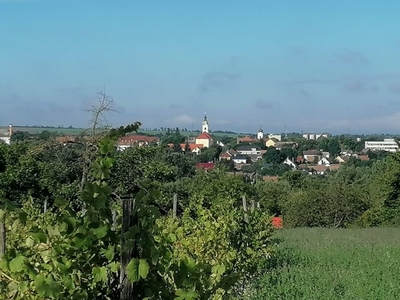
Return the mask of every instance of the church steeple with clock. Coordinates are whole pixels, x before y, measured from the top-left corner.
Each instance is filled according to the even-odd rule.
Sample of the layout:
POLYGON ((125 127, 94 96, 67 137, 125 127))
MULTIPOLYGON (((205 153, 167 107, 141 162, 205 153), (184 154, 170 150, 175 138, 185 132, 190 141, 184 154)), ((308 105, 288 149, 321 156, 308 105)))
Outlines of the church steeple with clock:
POLYGON ((209 132, 209 124, 207 120, 207 116, 205 112, 203 123, 202 121, 202 132, 210 133, 209 132))

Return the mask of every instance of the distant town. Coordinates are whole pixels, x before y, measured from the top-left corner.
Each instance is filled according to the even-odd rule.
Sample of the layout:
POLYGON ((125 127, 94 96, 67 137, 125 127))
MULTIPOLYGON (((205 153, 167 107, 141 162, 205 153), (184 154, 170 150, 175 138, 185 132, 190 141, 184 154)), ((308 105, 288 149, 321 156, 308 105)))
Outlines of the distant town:
MULTIPOLYGON (((124 136, 118 140, 118 149, 122 151, 132 147, 142 147, 152 145, 163 145, 174 151, 179 151, 196 156, 196 168, 212 169, 219 165, 225 165, 228 170, 233 172, 258 173, 271 180, 290 170, 302 170, 311 174, 318 174, 323 175, 331 171, 337 170, 344 163, 350 161, 365 163, 376 157, 399 151, 399 139, 395 136, 383 135, 338 135, 334 136, 327 132, 275 133, 266 133, 261 126, 252 133, 236 133, 232 131, 212 131, 210 128, 211 123, 205 114, 198 130, 191 131, 187 129, 167 128, 142 129, 137 133, 124 136)), ((78 138, 89 134, 89 131, 81 128, 67 127, 14 126, 10 125, 6 127, 0 127, 0 141, 9 144, 20 141, 32 139, 46 140, 50 139, 63 144, 73 143, 78 138)))

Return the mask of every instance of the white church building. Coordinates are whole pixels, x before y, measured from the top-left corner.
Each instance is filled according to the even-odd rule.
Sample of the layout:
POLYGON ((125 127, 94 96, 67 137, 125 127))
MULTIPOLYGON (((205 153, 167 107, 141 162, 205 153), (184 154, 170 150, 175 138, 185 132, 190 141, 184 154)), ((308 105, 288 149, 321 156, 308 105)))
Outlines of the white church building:
POLYGON ((203 147, 207 147, 208 148, 215 143, 213 139, 209 133, 209 123, 207 119, 207 115, 205 113, 202 123, 202 132, 196 137, 195 142, 196 144, 203 145, 203 147))

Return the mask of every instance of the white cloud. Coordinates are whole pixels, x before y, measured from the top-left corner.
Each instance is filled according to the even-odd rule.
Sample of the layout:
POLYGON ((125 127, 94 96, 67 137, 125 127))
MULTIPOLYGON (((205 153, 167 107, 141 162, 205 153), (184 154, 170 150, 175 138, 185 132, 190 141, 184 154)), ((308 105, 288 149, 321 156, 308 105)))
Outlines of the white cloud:
POLYGON ((179 125, 186 125, 191 124, 195 121, 194 118, 191 117, 187 115, 183 114, 183 115, 178 116, 172 119, 170 123, 173 123, 179 125))
POLYGON ((322 128, 322 131, 327 130, 341 130, 344 132, 351 128, 352 132, 367 133, 378 133, 382 132, 395 130, 396 131, 400 131, 400 112, 396 112, 389 115, 378 116, 371 118, 366 118, 350 120, 349 119, 327 120, 301 120, 300 125, 311 129, 314 131, 318 131, 318 128, 322 128))

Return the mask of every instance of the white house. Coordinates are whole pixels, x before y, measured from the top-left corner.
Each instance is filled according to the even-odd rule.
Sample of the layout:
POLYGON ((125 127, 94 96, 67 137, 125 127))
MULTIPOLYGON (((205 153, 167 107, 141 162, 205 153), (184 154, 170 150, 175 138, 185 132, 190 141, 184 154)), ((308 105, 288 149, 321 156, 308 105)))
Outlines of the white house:
POLYGON ((271 139, 276 139, 277 141, 281 141, 282 139, 282 135, 280 134, 268 134, 268 138, 271 139))
POLYGON ((329 134, 327 133, 304 133, 302 134, 303 138, 304 138, 308 140, 316 140, 320 138, 321 137, 329 138, 329 134))
POLYGON ((261 155, 261 151, 260 147, 256 146, 246 145, 242 145, 244 146, 239 146, 236 151, 237 151, 238 154, 243 155, 261 155))
POLYGON ((317 163, 319 165, 330 166, 330 162, 329 161, 326 157, 322 157, 317 163))
POLYGON ((235 164, 246 164, 248 160, 248 157, 244 156, 236 156, 231 158, 235 164))
POLYGON ((8 128, 9 129, 0 129, 0 141, 2 141, 6 143, 6 144, 10 144, 11 140, 11 137, 13 133, 13 128, 11 124, 10 124, 8 128))
POLYGON ((292 169, 296 170, 297 169, 297 165, 291 160, 290 160, 288 156, 283 163, 287 165, 292 169))
POLYGON ((159 144, 160 140, 158 137, 154 137, 141 135, 125 135, 127 136, 120 137, 117 142, 118 148, 118 150, 124 150, 130 147, 138 147, 145 146, 151 144, 159 144))
POLYGON ((304 159, 307 163, 314 163, 319 160, 321 159, 321 151, 315 150, 310 150, 306 151, 303 151, 303 155, 304 159))
POLYGON ((365 148, 366 150, 377 151, 398 152, 399 151, 399 147, 395 140, 393 139, 385 139, 382 141, 365 141, 365 148))
MULTIPOLYGON (((189 151, 198 155, 199 155, 203 146, 202 144, 180 144, 182 151, 184 151, 189 150, 189 151), (188 146, 188 150, 187 148, 188 146)), ((172 146, 173 148, 173 143, 172 146)))

